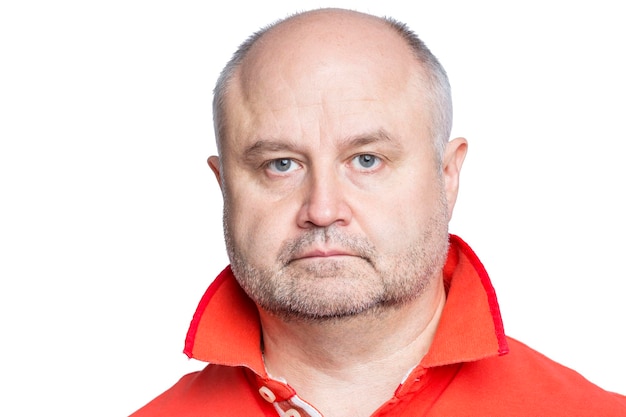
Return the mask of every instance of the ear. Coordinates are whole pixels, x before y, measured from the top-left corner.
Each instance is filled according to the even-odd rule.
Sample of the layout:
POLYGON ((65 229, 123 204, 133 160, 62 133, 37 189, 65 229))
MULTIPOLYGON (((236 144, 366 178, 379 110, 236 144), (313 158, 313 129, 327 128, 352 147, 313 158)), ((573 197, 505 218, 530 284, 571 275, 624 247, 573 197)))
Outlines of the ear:
POLYGON ((463 162, 467 153, 468 146, 467 139, 460 137, 449 141, 445 149, 442 163, 443 175, 448 206, 448 220, 451 219, 453 210, 455 205, 458 194, 460 173, 463 162))
POLYGON ((222 179, 220 165, 220 161, 219 157, 213 155, 208 158, 207 162, 209 166, 213 172, 220 187, 222 190, 222 179))

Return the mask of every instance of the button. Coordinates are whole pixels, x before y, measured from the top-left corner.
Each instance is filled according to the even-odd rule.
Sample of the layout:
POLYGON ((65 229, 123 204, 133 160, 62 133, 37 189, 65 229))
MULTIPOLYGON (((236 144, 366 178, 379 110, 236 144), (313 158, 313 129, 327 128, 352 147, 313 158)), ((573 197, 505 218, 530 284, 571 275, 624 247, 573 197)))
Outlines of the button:
POLYGON ((262 386, 259 390, 259 392, 263 399, 270 403, 274 403, 276 401, 276 397, 274 393, 267 387, 266 386, 262 386))
POLYGON ((284 413, 285 417, 301 417, 301 415, 297 410, 293 409, 290 409, 284 413))

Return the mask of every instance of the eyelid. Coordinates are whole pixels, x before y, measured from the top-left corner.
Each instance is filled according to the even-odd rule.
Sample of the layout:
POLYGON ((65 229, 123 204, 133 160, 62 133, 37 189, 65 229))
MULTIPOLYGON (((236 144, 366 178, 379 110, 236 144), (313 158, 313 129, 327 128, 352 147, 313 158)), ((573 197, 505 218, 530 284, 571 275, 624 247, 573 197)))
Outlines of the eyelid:
POLYGON ((269 171, 272 175, 283 176, 291 173, 302 168, 302 164, 294 158, 284 157, 280 157, 278 158, 274 158, 270 160, 266 161, 262 164, 262 169, 269 171), (290 161, 294 168, 290 167, 287 171, 282 171, 275 169, 275 164, 280 161, 290 161))
POLYGON ((384 161, 383 157, 375 153, 369 152, 361 152, 351 157, 349 160, 350 165, 353 165, 357 170, 365 172, 371 172, 375 171, 380 168, 380 167, 384 161), (359 159, 359 158, 365 156, 369 156, 373 157, 376 161, 375 161, 373 166, 369 167, 359 166, 355 166, 359 159))

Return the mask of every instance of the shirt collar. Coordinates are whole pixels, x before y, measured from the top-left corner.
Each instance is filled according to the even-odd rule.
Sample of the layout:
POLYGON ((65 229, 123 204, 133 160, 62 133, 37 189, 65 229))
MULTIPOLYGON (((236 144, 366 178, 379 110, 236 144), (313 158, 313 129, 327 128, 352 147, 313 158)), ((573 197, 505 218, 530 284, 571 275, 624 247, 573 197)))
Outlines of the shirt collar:
MULTIPOLYGON (((496 295, 486 271, 477 256, 467 244, 457 236, 450 234, 450 247, 443 273, 446 285, 449 289, 445 306, 432 345, 420 364, 423 368, 477 360, 507 353, 508 348, 496 295)), ((191 358, 216 364, 248 367, 261 377, 267 377, 260 348, 261 332, 258 312, 254 303, 239 286, 229 266, 223 270, 209 287, 200 301, 187 334, 184 353, 191 358)))

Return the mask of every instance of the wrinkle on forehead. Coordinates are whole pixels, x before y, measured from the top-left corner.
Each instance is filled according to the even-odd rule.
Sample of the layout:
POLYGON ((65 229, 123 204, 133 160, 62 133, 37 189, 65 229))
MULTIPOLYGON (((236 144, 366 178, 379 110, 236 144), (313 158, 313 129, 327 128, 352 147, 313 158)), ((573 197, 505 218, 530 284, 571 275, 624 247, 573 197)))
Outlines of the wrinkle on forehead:
MULTIPOLYGON (((329 117, 341 123, 350 124, 349 120, 361 117, 369 111, 381 113, 406 111, 409 105, 414 116, 428 122, 423 85, 420 81, 421 66, 404 40, 384 23, 373 17, 344 11, 334 12, 323 11, 319 13, 306 14, 280 24, 263 35, 251 49, 240 67, 236 69, 225 98, 228 117, 226 131, 265 135, 269 132, 283 136, 279 132, 289 130, 296 136, 321 137, 325 119, 329 117)), ((228 141, 239 140, 231 135, 226 135, 228 141)))

